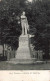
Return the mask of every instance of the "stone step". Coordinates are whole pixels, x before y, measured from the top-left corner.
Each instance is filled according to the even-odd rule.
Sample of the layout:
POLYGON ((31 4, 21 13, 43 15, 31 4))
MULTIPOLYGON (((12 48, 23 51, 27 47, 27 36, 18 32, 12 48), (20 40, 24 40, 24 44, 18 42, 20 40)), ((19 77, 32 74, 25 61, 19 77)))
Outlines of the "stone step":
POLYGON ((36 60, 36 58, 29 59, 31 58, 27 59, 18 59, 14 58, 9 61, 6 62, 10 63, 15 64, 33 64, 36 60))

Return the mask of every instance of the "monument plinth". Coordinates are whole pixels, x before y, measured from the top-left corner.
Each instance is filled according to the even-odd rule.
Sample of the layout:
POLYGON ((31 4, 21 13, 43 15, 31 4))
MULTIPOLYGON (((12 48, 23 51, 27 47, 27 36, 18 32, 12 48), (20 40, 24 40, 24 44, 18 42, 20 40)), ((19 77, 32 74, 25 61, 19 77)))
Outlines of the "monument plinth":
POLYGON ((11 59, 11 62, 9 63, 20 64, 33 64, 35 60, 35 59, 31 57, 29 45, 29 40, 28 42, 29 38, 28 40, 28 35, 21 35, 19 39, 19 47, 17 51, 16 52, 16 58, 11 59))
POLYGON ((28 36, 26 35, 22 36, 22 34, 19 39, 19 49, 18 47, 16 58, 19 59, 19 58, 22 59, 26 59, 30 58, 30 53, 28 45, 28 36))
POLYGON ((11 63, 20 64, 31 64, 36 60, 32 58, 30 53, 29 42, 27 31, 28 31, 28 27, 29 27, 27 19, 25 15, 25 13, 24 11, 21 17, 21 22, 22 30, 22 34, 19 38, 19 47, 17 51, 16 52, 16 58, 15 59, 11 59, 11 63))

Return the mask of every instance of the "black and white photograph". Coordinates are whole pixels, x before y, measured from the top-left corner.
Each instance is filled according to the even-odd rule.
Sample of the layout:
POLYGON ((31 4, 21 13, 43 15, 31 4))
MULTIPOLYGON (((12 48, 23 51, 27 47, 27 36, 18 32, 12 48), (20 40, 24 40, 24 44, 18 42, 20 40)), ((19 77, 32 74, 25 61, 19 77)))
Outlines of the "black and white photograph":
POLYGON ((0 70, 50 70, 50 0, 0 0, 0 70))

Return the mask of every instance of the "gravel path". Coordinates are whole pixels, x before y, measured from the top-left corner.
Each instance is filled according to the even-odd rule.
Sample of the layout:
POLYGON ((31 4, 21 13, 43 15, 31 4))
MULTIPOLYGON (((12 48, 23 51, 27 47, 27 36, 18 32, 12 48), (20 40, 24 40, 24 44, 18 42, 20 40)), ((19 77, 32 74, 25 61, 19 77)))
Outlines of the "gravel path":
POLYGON ((8 63, 5 61, 0 61, 0 70, 50 70, 50 63, 45 64, 47 63, 39 64, 35 64, 27 65, 25 64, 26 65, 22 64, 24 65, 20 64, 16 65, 18 64, 12 64, 8 63))

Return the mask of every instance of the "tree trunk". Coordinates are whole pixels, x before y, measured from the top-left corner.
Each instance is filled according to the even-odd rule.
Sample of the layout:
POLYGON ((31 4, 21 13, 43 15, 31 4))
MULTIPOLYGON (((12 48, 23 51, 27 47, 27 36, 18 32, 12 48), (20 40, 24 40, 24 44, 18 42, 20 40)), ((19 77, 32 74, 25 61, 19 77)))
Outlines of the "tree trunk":
POLYGON ((3 45, 3 58, 4 56, 4 43, 3 45))
POLYGON ((45 55, 46 59, 49 59, 49 40, 47 40, 45 47, 45 55))

